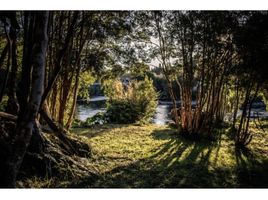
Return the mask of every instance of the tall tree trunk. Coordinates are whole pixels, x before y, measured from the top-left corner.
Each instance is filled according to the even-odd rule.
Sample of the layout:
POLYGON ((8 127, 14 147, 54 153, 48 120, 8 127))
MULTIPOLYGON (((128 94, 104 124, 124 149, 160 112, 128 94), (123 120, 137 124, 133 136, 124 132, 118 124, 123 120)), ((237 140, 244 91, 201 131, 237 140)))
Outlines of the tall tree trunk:
POLYGON ((24 32, 23 51, 22 66, 21 79, 19 83, 18 84, 17 96, 19 105, 19 111, 18 116, 19 118, 23 118, 24 113, 26 113, 26 112, 30 90, 31 70, 32 60, 33 34, 33 23, 34 25, 33 17, 33 13, 28 11, 25 11, 24 16, 24 29, 23 27, 24 32))
POLYGON ((5 32, 8 42, 8 55, 7 64, 6 71, 2 87, 0 91, 0 102, 1 104, 4 94, 7 84, 9 75, 10 67, 10 62, 12 55, 12 41, 10 37, 10 32, 6 26, 5 27, 5 32))
POLYGON ((16 84, 18 67, 17 60, 17 43, 16 38, 17 40, 17 34, 15 30, 13 29, 11 29, 10 35, 12 42, 12 47, 11 54, 12 54, 11 58, 12 64, 11 71, 9 79, 9 85, 7 95, 8 93, 8 99, 6 112, 13 114, 17 114, 18 110, 18 104, 16 94, 16 84))
MULTIPOLYGON (((248 133, 250 118, 251 113, 252 105, 257 96, 259 89, 259 85, 258 83, 256 89, 255 93, 252 98, 249 105, 249 109, 247 119, 246 125, 244 133, 246 136, 248 133)), ((245 144, 249 142, 247 141, 245 141, 245 144)))
POLYGON ((172 113, 174 116, 175 122, 177 129, 179 126, 179 120, 178 111, 176 103, 176 101, 172 85, 172 83, 168 80, 167 79, 168 83, 168 87, 169 93, 172 101, 173 109, 173 113, 172 113))
MULTIPOLYGON (((7 167, 6 175, 1 178, 1 183, 5 187, 15 187, 15 181, 25 154, 28 146, 30 142, 35 123, 39 109, 42 97, 43 91, 44 78, 45 68, 45 60, 47 44, 47 29, 48 15, 48 11, 40 12, 41 11, 32 13, 32 17, 34 22, 34 26, 28 30, 34 33, 33 44, 32 57, 31 62, 24 66, 22 70, 29 70, 27 68, 32 68, 31 77, 31 87, 30 92, 28 97, 24 97, 28 100, 26 109, 21 109, 19 116, 17 120, 17 125, 12 147, 12 151, 11 151, 6 163, 7 167)), ((26 77, 22 77, 22 82, 26 77)))
POLYGON ((237 118, 237 114, 239 106, 239 87, 237 83, 236 88, 236 99, 235 103, 233 118, 232 127, 234 130, 236 122, 237 118))
POLYGON ((80 71, 81 67, 79 65, 77 71, 76 76, 74 89, 73 100, 72 105, 69 116, 68 120, 66 124, 67 131, 71 126, 73 121, 76 105, 78 92, 79 85, 79 81, 80 71))
POLYGON ((238 129, 236 133, 236 137, 235 140, 237 145, 241 145, 241 137, 243 137, 243 132, 245 131, 244 128, 245 123, 245 119, 247 115, 247 109, 250 97, 251 89, 252 89, 252 85, 250 82, 250 84, 247 88, 245 98, 243 105, 243 109, 241 117, 240 122, 238 129))
POLYGON ((74 13, 72 21, 68 29, 67 34, 63 48, 58 52, 57 61, 56 59, 55 68, 52 76, 48 82, 48 84, 44 91, 44 92, 41 103, 42 105, 45 100, 53 87, 57 79, 62 68, 62 60, 65 54, 68 49, 69 45, 74 33, 75 32, 74 27, 77 21, 78 17, 78 11, 74 12, 74 13))
POLYGON ((7 54, 8 52, 9 44, 8 42, 1 53, 0 60, 0 69, 1 69, 7 54))

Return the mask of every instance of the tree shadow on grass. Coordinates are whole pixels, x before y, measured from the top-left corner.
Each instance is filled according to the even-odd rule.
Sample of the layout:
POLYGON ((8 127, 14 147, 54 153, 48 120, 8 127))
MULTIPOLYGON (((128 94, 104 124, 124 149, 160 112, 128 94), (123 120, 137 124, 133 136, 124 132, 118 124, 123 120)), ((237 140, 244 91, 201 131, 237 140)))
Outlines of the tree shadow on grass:
POLYGON ((259 188, 267 188, 268 186, 268 176, 267 172, 268 168, 268 160, 258 160, 256 155, 250 149, 244 148, 237 148, 236 150, 235 148, 235 153, 237 168, 237 178, 239 185, 239 187, 248 188, 256 187, 259 188))
POLYGON ((83 187, 106 188, 173 188, 184 187, 188 188, 199 187, 214 187, 213 176, 209 169, 210 161, 209 162, 210 155, 214 146, 205 142, 201 142, 190 141, 180 136, 175 135, 174 130, 157 130, 152 133, 152 136, 157 140, 168 140, 156 149, 152 149, 150 156, 147 157, 134 162, 126 166, 121 166, 114 168, 114 169, 103 174, 97 180, 89 180, 88 176, 78 182, 70 184, 68 187, 83 187))
MULTIPOLYGON (((103 173, 98 178, 86 177, 70 184, 66 187, 72 187, 111 188, 219 188, 242 187, 267 187, 268 179, 267 174, 264 169, 268 169, 268 163, 260 163, 255 160, 254 156, 248 152, 236 152, 234 156, 236 158, 237 168, 235 169, 228 166, 224 167, 215 167, 215 160, 211 159, 212 154, 217 157, 219 153, 219 149, 220 141, 214 141, 210 142, 205 140, 195 141, 190 140, 178 135, 174 129, 166 129, 162 130, 156 130, 151 134, 154 139, 166 141, 155 149, 152 149, 149 156, 143 159, 138 160, 126 165, 116 167, 110 171, 103 173), (234 176, 236 176, 237 182, 234 182, 234 176)), ((220 134, 218 139, 222 139, 220 134)))

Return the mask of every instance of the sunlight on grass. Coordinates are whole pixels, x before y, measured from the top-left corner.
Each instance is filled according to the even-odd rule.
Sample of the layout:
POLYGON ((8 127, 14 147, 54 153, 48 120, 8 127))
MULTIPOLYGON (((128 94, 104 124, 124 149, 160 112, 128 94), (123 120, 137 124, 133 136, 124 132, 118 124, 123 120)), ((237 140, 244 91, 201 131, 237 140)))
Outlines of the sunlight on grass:
POLYGON ((267 126, 268 122, 263 122, 266 132, 256 128, 254 124, 251 124, 251 130, 254 135, 253 139, 248 149, 239 151, 235 149, 234 142, 230 133, 229 128, 217 129, 214 133, 216 139, 211 141, 204 139, 193 141, 185 138, 178 134, 176 130, 167 126, 147 125, 140 126, 136 125, 96 125, 90 128, 77 128, 72 130, 73 133, 82 137, 84 141, 88 142, 92 148, 92 156, 83 160, 86 165, 98 172, 98 176, 92 177, 91 175, 77 178, 45 179, 34 178, 25 181, 24 185, 29 185, 29 187, 85 187, 118 188, 170 188, 187 187, 196 188, 219 187, 268 187, 268 176, 266 172, 268 167, 268 145, 267 126))
POLYGON ((82 181, 79 183, 84 187, 187 187, 243 187, 253 185, 267 186, 267 175, 262 175, 268 165, 266 156, 268 151, 267 145, 267 134, 255 130, 255 136, 250 147, 252 156, 243 152, 236 152, 234 146, 233 140, 226 134, 227 130, 219 131, 219 135, 220 139, 210 142, 205 140, 197 141, 190 141, 177 134, 177 131, 166 126, 146 125, 142 126, 128 125, 103 125, 93 127, 89 129, 75 129, 72 131, 87 138, 93 149, 93 156, 90 161, 99 171, 101 175, 99 179, 92 182, 82 181), (249 174, 253 172, 260 179, 256 179, 249 174))

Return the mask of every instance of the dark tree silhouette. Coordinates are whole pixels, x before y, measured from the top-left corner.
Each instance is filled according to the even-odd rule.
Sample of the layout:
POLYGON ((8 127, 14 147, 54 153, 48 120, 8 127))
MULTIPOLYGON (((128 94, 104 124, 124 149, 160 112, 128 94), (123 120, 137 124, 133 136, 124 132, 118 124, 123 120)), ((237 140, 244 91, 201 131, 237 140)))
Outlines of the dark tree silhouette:
POLYGON ((25 76, 22 76, 21 82, 31 80, 28 85, 24 85, 21 91, 30 91, 27 93, 20 93, 20 99, 24 99, 24 101, 19 101, 20 107, 25 109, 20 109, 17 121, 16 129, 10 145, 10 149, 3 163, 6 170, 1 169, 1 187, 15 187, 16 177, 18 173, 26 151, 31 139, 36 121, 40 105, 43 92, 43 88, 45 67, 45 61, 47 42, 47 34, 48 12, 30 12, 26 15, 28 16, 31 22, 29 27, 27 27, 27 32, 32 34, 32 45, 25 47, 24 53, 26 58, 29 52, 33 53, 29 58, 24 64, 22 68, 22 74, 25 76))

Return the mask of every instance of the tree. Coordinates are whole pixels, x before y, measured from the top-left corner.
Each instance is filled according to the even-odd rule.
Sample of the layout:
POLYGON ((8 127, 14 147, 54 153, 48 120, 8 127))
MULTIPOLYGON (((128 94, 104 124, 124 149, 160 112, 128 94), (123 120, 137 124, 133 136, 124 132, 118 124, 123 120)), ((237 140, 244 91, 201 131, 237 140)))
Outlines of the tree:
POLYGON ((252 104, 256 98, 261 88, 263 87, 267 80, 267 69, 268 39, 268 28, 267 30, 268 17, 267 13, 254 13, 245 13, 242 17, 247 20, 241 23, 241 25, 237 32, 235 41, 237 46, 240 60, 238 67, 239 75, 238 73, 238 78, 242 80, 242 86, 245 92, 241 118, 239 124, 236 134, 236 138, 235 142, 238 147, 243 147, 249 144, 252 138, 252 135, 249 131, 249 125, 251 114, 251 110, 252 104))
POLYGON ((46 111, 47 117, 51 118, 50 122, 52 123, 52 118, 60 127, 69 129, 71 127, 74 116, 76 101, 81 81, 83 74, 89 71, 100 78, 102 71, 112 67, 120 62, 121 66, 123 64, 122 59, 123 55, 119 41, 123 42, 122 38, 126 35, 122 33, 129 31, 129 26, 126 22, 128 16, 128 12, 71 12, 54 12, 50 19, 50 23, 51 25, 49 35, 50 41, 48 51, 49 58, 48 58, 46 74, 47 86, 51 85, 49 82, 50 77, 54 77, 54 70, 58 74, 53 85, 48 93, 45 92, 44 99, 46 99, 46 108, 41 112, 46 111), (55 55, 62 55, 62 60, 60 66, 58 62, 59 58, 55 59, 55 55), (62 52, 61 49, 65 49, 65 52, 60 54, 56 52, 62 52), (66 38, 62 37, 63 33, 67 33, 66 38))
POLYGON ((7 41, 7 43, 1 54, 0 63, 0 69, 3 64, 6 56, 7 54, 8 56, 6 63, 6 69, 2 87, 0 89, 0 102, 2 102, 2 99, 7 85, 9 81, 10 88, 9 86, 8 93, 9 98, 8 103, 8 109, 12 113, 16 113, 17 111, 17 104, 15 92, 16 78, 17 69, 16 52, 16 37, 18 29, 20 28, 16 18, 16 13, 14 12, 1 12, 0 17, 1 21, 4 25, 5 34, 7 41), (10 70, 10 65, 11 67, 11 73, 10 70))
POLYGON ((22 74, 25 76, 22 76, 21 82, 27 81, 29 84, 22 88, 20 88, 30 92, 21 93, 20 99, 26 101, 19 101, 20 107, 25 109, 19 109, 19 117, 18 115, 16 130, 10 145, 10 150, 4 164, 7 170, 1 170, 1 182, 2 186, 7 187, 15 187, 15 181, 26 151, 31 139, 39 110, 41 102, 43 92, 43 88, 45 67, 45 61, 47 42, 47 34, 48 12, 30 12, 26 15, 28 19, 24 22, 27 22, 30 18, 30 24, 26 23, 24 28, 28 29, 25 35, 29 40, 28 34, 32 34, 32 45, 26 45, 30 43, 25 43, 24 54, 25 58, 29 56, 30 51, 32 54, 30 59, 24 62, 24 64, 22 67, 22 74), (29 79, 32 82, 28 82, 29 79))
POLYGON ((171 29, 170 24, 171 13, 167 11, 146 11, 144 12, 138 12, 134 15, 137 24, 135 28, 135 34, 132 38, 137 45, 137 47, 142 54, 152 59, 146 61, 156 60, 159 64, 159 68, 167 83, 168 92, 171 99, 172 100, 173 112, 175 120, 175 125, 179 128, 179 117, 177 111, 177 104, 176 95, 174 89, 174 84, 178 67, 174 61, 175 60, 173 56, 174 50, 174 41, 172 37, 171 29))
POLYGON ((137 13, 138 25, 140 31, 137 34, 138 42, 147 44, 151 50, 153 58, 158 61, 162 73, 167 82, 169 93, 173 103, 173 112, 176 125, 181 128, 181 132, 190 135, 197 135, 211 132, 212 125, 218 121, 223 120, 224 113, 226 109, 224 101, 228 101, 224 97, 225 95, 229 72, 233 65, 235 55, 232 43, 232 36, 234 28, 236 25, 236 17, 234 13, 224 12, 219 12, 211 13, 196 11, 160 11, 156 12, 145 12, 137 13), (177 110, 176 100, 176 96, 180 96, 180 108, 177 110), (175 89, 173 83, 177 84, 179 89, 175 89))

